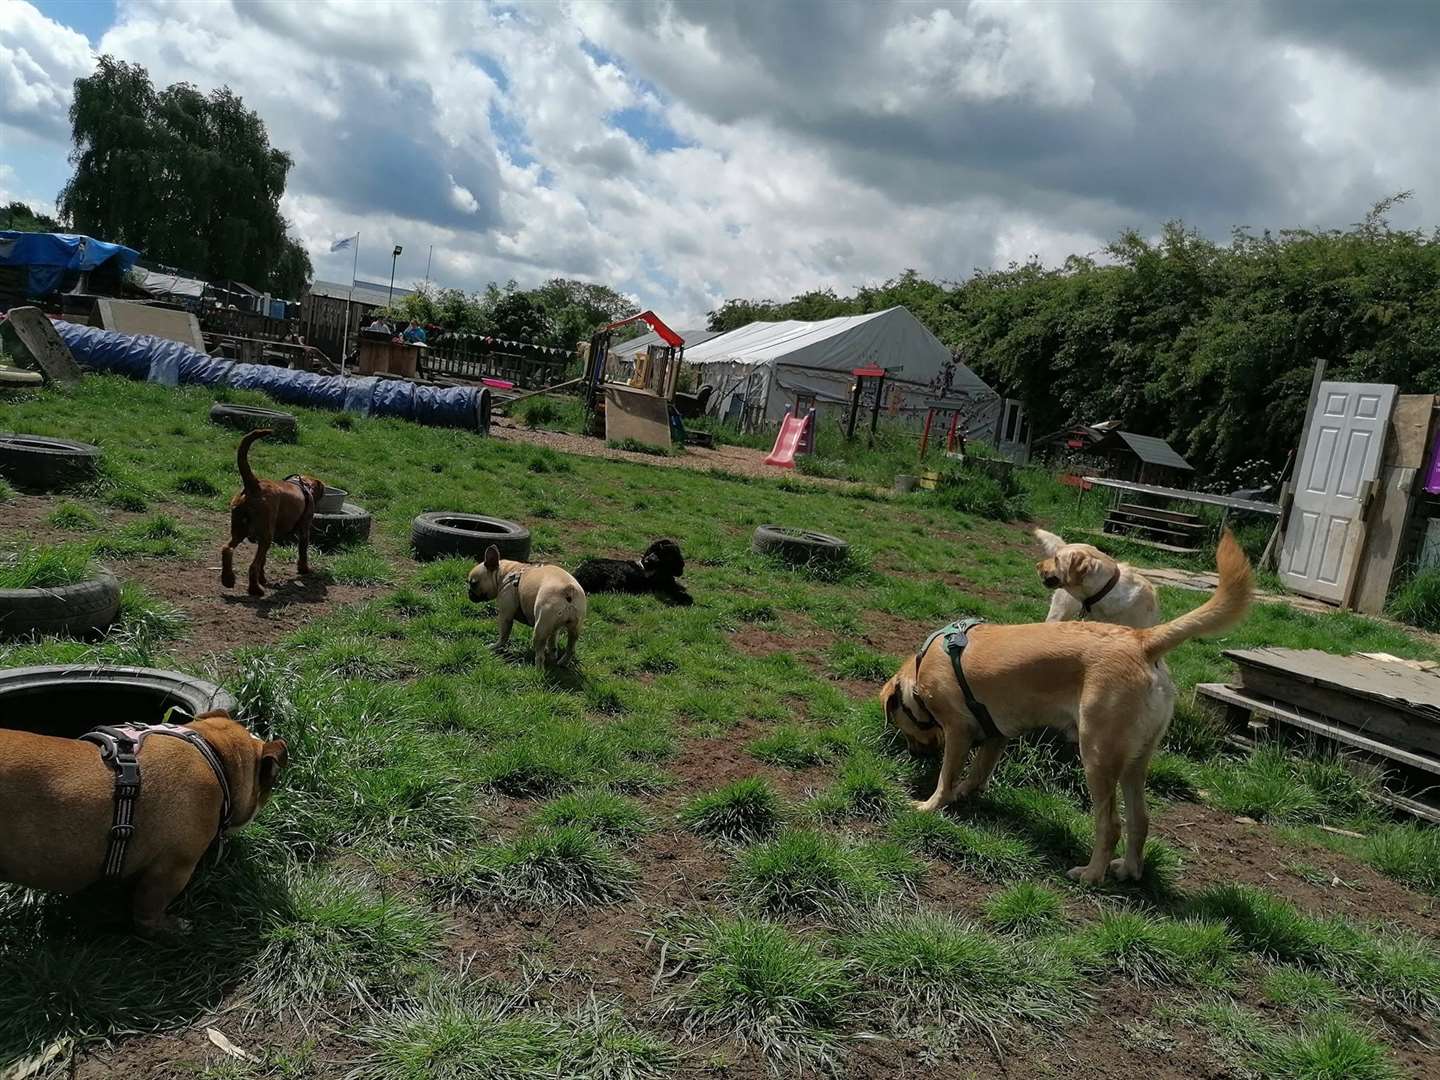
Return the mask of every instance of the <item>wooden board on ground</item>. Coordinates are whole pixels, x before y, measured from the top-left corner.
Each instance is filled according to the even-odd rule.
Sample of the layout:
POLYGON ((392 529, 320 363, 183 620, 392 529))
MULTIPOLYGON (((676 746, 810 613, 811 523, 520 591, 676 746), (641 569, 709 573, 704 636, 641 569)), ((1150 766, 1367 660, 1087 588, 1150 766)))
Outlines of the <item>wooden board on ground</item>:
POLYGON ((205 343, 196 317, 188 312, 102 297, 96 303, 99 325, 105 329, 132 335, 146 334, 188 345, 201 352, 205 352, 205 343))
POLYGON ((622 442, 629 439, 648 445, 668 448, 671 444, 671 430, 667 402, 652 392, 613 384, 605 384, 605 401, 606 439, 613 442, 622 442))
POLYGON ((1264 648, 1226 651, 1223 655, 1237 664, 1241 689, 1314 711, 1354 731, 1383 740, 1402 750, 1440 757, 1440 675, 1403 664, 1393 664, 1358 655, 1340 656, 1316 650, 1264 648))
POLYGON ((70 351, 55 329, 50 319, 38 307, 26 306, 11 309, 7 314, 7 324, 15 342, 49 381, 64 385, 72 385, 81 382, 82 374, 70 351))

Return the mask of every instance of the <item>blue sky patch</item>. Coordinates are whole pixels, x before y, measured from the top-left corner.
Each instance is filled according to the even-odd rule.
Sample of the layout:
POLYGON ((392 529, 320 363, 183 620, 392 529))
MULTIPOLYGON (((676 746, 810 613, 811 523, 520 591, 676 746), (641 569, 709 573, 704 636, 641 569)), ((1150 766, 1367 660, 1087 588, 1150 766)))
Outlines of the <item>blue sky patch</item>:
POLYGON ((78 31, 86 36, 92 45, 97 45, 101 37, 116 22, 116 0, 35 0, 35 5, 43 15, 63 25, 78 31))
POLYGON ((681 137, 666 121, 658 110, 646 107, 630 107, 607 114, 607 121, 646 146, 653 154, 694 145, 681 137))

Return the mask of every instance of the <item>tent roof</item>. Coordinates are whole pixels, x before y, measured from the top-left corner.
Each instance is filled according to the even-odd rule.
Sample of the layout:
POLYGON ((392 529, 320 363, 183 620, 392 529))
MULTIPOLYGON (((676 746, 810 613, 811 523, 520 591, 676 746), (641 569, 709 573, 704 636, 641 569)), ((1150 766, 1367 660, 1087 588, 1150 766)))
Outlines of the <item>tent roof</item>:
POLYGON ((34 233, 0 230, 0 265, 21 266, 44 266, 76 271, 91 270, 112 258, 116 258, 120 272, 128 271, 140 256, 139 252, 123 245, 104 242, 85 235, 60 233, 34 233))
MULTIPOLYGON (((611 352, 627 355, 633 352, 654 345, 664 345, 665 343, 658 334, 651 332, 636 338, 611 344, 611 352)), ((719 336, 719 332, 706 330, 678 330, 679 335, 684 339, 687 355, 685 359, 689 360, 689 350, 699 344, 719 336)))
MULTIPOLYGON (((697 364, 724 362, 752 365, 773 363, 796 367, 848 372, 857 367, 877 365, 908 381, 927 384, 952 361, 951 351, 902 305, 874 313, 815 321, 754 322, 691 347, 687 341, 685 360, 697 364)), ((954 361, 951 392, 990 394, 994 393, 971 369, 954 361)))
POLYGON ((173 274, 168 274, 142 268, 137 268, 132 275, 140 289, 153 296, 181 296, 199 299, 204 294, 205 282, 173 274))

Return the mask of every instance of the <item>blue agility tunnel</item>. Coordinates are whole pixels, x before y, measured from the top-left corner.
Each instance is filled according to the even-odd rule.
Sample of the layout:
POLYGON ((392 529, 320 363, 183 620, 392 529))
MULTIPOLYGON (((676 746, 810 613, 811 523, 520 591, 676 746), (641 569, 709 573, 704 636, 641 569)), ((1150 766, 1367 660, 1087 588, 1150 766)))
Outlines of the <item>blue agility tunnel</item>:
POLYGON ((265 365, 245 364, 214 358, 185 344, 147 335, 129 335, 57 320, 55 328, 82 368, 170 385, 193 384, 256 390, 281 403, 406 420, 428 426, 461 428, 488 435, 490 419, 490 392, 488 388, 422 386, 403 379, 322 375, 265 365))

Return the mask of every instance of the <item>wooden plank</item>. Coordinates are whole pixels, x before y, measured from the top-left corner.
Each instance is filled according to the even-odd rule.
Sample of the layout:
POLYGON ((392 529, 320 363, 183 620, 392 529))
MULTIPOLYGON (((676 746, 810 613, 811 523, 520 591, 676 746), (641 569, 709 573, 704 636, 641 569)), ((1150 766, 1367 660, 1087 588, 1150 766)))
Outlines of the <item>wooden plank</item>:
POLYGON ((1159 518, 1189 525, 1204 527, 1204 521, 1196 515, 1181 512, 1129 503, 1121 502, 1115 507, 1115 511, 1159 518))
POLYGON ((1268 647, 1255 649, 1227 650, 1222 654, 1237 663, 1271 668, 1298 678, 1321 683, 1363 697, 1383 702, 1432 722, 1440 722, 1440 676, 1403 665, 1387 665, 1359 656, 1342 656, 1320 651, 1268 647))
POLYGON ((106 329, 133 335, 147 334, 188 345, 203 353, 206 348, 196 316, 188 312, 131 302, 105 298, 97 301, 97 309, 100 316, 100 325, 106 329))
POLYGON ((64 385, 76 385, 82 380, 82 374, 71 352, 56 331, 52 322, 39 308, 32 306, 10 308, 6 318, 6 324, 21 346, 48 381, 64 385))
POLYGON ((668 447, 672 444, 667 402, 653 393, 613 384, 605 384, 606 441, 622 442, 628 438, 652 446, 668 447))
POLYGON ((1235 498, 1230 496, 1152 485, 1097 476, 1086 476, 1085 479, 1089 484, 1122 492, 1148 494, 1179 501, 1227 507, 1233 510, 1251 512, 1277 516, 1281 510, 1277 504, 1235 498))
POLYGON ((1384 464, 1389 467, 1419 469, 1424 466, 1429 443, 1429 435, 1436 397, 1429 394, 1403 394, 1398 396, 1392 413, 1385 451, 1384 464))
POLYGON ((1440 757, 1440 725, 1432 725, 1381 702, 1358 698, 1343 691, 1309 681, 1292 678, 1273 669, 1243 665, 1238 665, 1240 685, 1245 691, 1315 712, 1357 732, 1379 738, 1398 747, 1440 757))
POLYGON ((1322 717, 1312 715, 1302 709, 1243 693, 1223 684, 1199 684, 1195 689, 1203 695, 1226 705, 1242 707, 1302 729, 1431 774, 1440 775, 1440 759, 1411 752, 1363 735, 1330 722, 1322 717))
POLYGON ((1202 539, 1209 531, 1204 525, 1193 527, 1166 519, 1151 518, 1116 509, 1110 512, 1107 519, 1119 525, 1126 525, 1196 540, 1202 539))
POLYGON ((1382 467, 1367 521, 1367 530, 1351 595, 1351 606, 1362 613, 1374 615, 1383 614, 1393 577, 1399 561, 1406 530, 1413 507, 1412 493, 1419 471, 1418 467, 1382 467))
POLYGON ((1138 545, 1178 554, 1194 554, 1199 549, 1172 545, 1161 542, 1148 540, 1128 534, 1118 535, 1098 530, 1082 530, 1082 534, 1105 538, 1114 539, 1119 538, 1138 545))
POLYGON ((1114 534, 1136 534, 1163 541, 1173 541, 1198 547, 1201 539, 1191 534, 1156 525, 1128 521, 1110 516, 1102 523, 1105 531, 1114 534))

